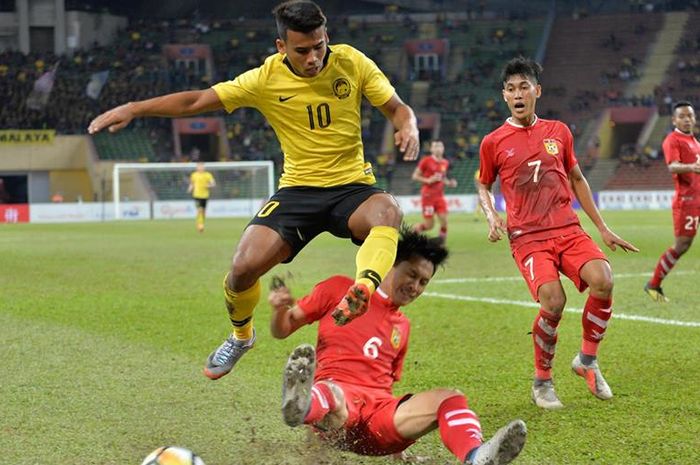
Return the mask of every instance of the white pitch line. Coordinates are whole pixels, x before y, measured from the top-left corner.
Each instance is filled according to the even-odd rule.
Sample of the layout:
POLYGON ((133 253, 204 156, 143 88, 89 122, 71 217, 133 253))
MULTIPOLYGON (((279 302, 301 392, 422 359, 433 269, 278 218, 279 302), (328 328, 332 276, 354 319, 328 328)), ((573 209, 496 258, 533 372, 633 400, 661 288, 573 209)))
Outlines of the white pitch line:
MULTIPOLYGON (((465 278, 455 278, 437 279, 430 282, 441 284, 458 283, 468 283, 493 282, 516 281, 523 280, 522 276, 505 276, 503 277, 465 278)), ((613 274, 613 278, 635 278, 639 277, 650 276, 651 272, 645 273, 625 273, 613 274)), ((675 275, 680 275, 695 274, 695 270, 680 270, 672 272, 675 275)))
MULTIPOLYGON (((447 299, 474 302, 479 302, 500 305, 509 305, 532 308, 538 308, 541 306, 535 302, 493 298, 485 297, 478 297, 430 292, 425 292, 423 296, 442 298, 447 299)), ((623 320, 640 321, 664 325, 688 327, 700 327, 700 322, 673 320, 629 314, 613 312, 613 318, 623 320)), ((583 309, 566 308, 564 312, 581 314, 583 309)))

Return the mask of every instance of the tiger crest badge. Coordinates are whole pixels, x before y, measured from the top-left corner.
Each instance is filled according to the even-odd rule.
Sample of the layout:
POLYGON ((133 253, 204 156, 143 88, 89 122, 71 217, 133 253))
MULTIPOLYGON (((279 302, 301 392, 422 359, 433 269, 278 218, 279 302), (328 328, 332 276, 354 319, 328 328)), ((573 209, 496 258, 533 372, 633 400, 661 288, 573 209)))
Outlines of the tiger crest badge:
POLYGON ((338 78, 334 81, 332 86, 334 95, 341 100, 346 98, 350 95, 351 91, 351 86, 349 82, 346 78, 342 77, 338 78))

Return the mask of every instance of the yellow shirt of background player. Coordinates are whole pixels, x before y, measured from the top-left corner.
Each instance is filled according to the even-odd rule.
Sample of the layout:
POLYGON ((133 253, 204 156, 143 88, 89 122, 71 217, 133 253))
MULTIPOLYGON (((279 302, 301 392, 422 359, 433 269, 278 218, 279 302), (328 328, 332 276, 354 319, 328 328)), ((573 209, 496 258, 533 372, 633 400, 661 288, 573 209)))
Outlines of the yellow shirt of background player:
POLYGON ((193 186, 192 197, 198 199, 208 199, 210 195, 210 185, 213 183, 214 179, 212 174, 208 172, 200 172, 194 171, 190 176, 190 181, 193 186))
POLYGON ((284 157, 284 171, 278 187, 303 186, 329 187, 356 183, 373 184, 375 180, 370 163, 365 163, 361 135, 361 100, 363 95, 375 106, 381 106, 394 95, 395 90, 373 61, 349 45, 335 45, 330 47, 326 65, 317 76, 309 78, 295 75, 284 62, 285 56, 278 53, 267 58, 262 66, 245 72, 233 80, 216 84, 213 88, 229 113, 240 107, 254 107, 263 114, 274 130, 280 142, 284 157))

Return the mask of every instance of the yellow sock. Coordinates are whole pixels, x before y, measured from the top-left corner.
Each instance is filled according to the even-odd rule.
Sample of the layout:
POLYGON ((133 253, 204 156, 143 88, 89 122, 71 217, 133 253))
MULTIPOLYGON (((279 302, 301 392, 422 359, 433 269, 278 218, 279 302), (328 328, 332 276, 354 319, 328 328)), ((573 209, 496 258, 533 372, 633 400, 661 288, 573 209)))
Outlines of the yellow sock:
POLYGON ((356 283, 360 283, 365 285, 373 292, 392 267, 395 261, 398 239, 398 229, 387 226, 376 226, 371 229, 369 234, 362 245, 359 249, 356 256, 356 283))
POLYGON ((203 226, 205 217, 204 218, 204 213, 200 208, 197 213, 196 222, 197 226, 203 226))
POLYGON ((253 335, 253 312, 256 305, 260 299, 261 289, 260 281, 258 279, 249 289, 239 292, 232 291, 227 285, 228 274, 224 280, 224 288, 225 300, 231 322, 233 326, 233 334, 238 339, 250 339, 253 335))

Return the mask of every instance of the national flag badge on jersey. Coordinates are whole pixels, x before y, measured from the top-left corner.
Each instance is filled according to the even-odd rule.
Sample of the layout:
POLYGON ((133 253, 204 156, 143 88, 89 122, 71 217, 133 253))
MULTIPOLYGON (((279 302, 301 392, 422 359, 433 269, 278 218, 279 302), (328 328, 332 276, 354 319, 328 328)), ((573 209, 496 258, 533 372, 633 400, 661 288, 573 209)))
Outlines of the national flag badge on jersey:
POLYGON ((393 327, 391 337, 391 344, 394 349, 398 349, 400 345, 401 341, 401 334, 398 328, 397 327, 393 327))
POLYGON ((557 141, 554 139, 544 139, 543 142, 546 152, 551 155, 555 156, 559 154, 559 150, 558 148, 557 141))

